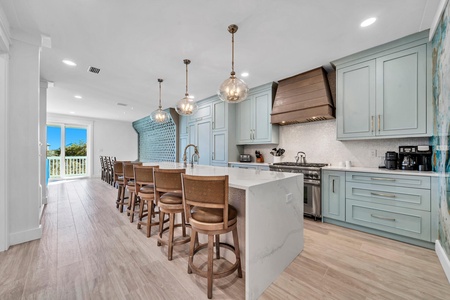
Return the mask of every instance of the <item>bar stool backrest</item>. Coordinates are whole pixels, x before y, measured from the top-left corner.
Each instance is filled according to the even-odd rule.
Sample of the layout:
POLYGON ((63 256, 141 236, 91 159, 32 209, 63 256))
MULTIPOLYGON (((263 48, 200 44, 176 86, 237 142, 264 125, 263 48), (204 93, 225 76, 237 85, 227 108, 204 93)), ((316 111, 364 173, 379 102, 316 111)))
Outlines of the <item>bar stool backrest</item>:
POLYGON ((183 196, 183 202, 185 207, 186 219, 188 223, 191 216, 191 208, 194 207, 211 208, 222 209, 223 211, 224 229, 228 228, 228 202, 229 180, 228 175, 220 176, 199 176, 182 174, 183 196))
POLYGON ((150 184, 154 182, 153 175, 153 170, 159 168, 159 166, 148 166, 134 165, 134 175, 135 183, 138 185, 143 185, 150 184))
POLYGON ((176 193, 182 193, 181 174, 184 174, 186 170, 184 169, 154 169, 154 182, 155 198, 157 205, 161 194, 169 192, 176 193))
POLYGON ((126 181, 133 180, 134 178, 134 165, 142 165, 142 162, 123 162, 123 166, 124 178, 126 181))

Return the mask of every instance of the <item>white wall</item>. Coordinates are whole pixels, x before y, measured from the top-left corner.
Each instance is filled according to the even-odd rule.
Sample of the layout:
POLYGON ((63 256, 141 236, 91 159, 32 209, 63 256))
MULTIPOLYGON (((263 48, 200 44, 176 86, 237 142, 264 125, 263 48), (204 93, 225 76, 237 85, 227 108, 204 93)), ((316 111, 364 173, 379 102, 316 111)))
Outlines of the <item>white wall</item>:
POLYGON ((96 119, 48 113, 47 118, 47 123, 63 123, 77 125, 83 125, 92 124, 92 129, 91 136, 92 140, 90 146, 88 140, 88 150, 93 159, 91 163, 91 176, 100 177, 101 171, 99 156, 115 156, 119 160, 136 160, 138 157, 138 135, 132 126, 131 122, 118 121, 102 119, 96 119))
POLYGON ((8 187, 6 181, 7 179, 7 103, 7 84, 8 62, 9 59, 7 54, 0 54, 0 251, 3 251, 7 249, 9 245, 8 207, 7 194, 8 187))
POLYGON ((9 238, 12 245, 40 238, 42 234, 39 217, 41 205, 39 182, 38 132, 39 128, 39 99, 40 67, 39 63, 40 49, 40 37, 33 36, 18 32, 13 34, 9 53, 10 57, 9 66, 8 81, 9 95, 7 100, 8 128, 8 142, 7 155, 8 165, 7 172, 8 198, 9 238))
POLYGON ((306 152, 307 162, 326 163, 337 165, 341 161, 351 160, 353 166, 368 167, 378 167, 380 158, 370 156, 370 149, 377 150, 377 156, 384 156, 387 151, 393 151, 398 152, 398 146, 403 145, 429 145, 429 138, 380 139, 351 141, 336 141, 336 120, 323 121, 283 126, 280 127, 280 141, 279 145, 262 145, 246 146, 243 153, 254 155, 255 150, 260 150, 263 154, 265 162, 271 163, 273 160, 270 150, 275 147, 280 147, 287 150, 281 160, 293 162, 298 151, 306 152))

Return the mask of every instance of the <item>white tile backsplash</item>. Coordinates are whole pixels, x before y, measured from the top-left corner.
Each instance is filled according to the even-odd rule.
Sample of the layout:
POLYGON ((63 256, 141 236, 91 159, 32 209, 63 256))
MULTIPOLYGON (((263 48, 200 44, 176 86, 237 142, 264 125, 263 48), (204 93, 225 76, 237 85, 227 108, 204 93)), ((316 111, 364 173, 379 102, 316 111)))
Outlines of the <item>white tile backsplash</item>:
POLYGON ((361 167, 377 167, 380 161, 379 156, 384 156, 387 151, 393 151, 398 152, 399 145, 429 145, 429 138, 374 139, 372 140, 340 141, 336 141, 336 120, 323 121, 283 126, 280 127, 280 141, 279 145, 253 145, 245 146, 244 153, 252 155, 254 160, 254 154, 255 150, 260 150, 264 157, 266 163, 273 163, 273 158, 270 152, 273 147, 284 148, 286 151, 282 158, 282 161, 295 161, 295 157, 298 151, 302 151, 306 153, 307 162, 326 163, 337 166, 342 161, 351 161, 352 166, 361 167), (371 157, 371 150, 377 150, 377 157, 371 157))

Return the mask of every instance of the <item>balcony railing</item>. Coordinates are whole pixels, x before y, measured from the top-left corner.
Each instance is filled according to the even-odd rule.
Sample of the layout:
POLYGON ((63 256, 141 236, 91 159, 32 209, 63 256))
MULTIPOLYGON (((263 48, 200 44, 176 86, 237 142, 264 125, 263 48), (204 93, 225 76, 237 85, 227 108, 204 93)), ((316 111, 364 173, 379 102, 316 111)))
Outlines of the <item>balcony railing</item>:
POLYGON ((65 157, 65 162, 64 166, 65 174, 61 174, 61 157, 47 157, 49 164, 49 178, 56 178, 68 176, 80 176, 87 175, 87 156, 73 156, 71 157, 65 157))

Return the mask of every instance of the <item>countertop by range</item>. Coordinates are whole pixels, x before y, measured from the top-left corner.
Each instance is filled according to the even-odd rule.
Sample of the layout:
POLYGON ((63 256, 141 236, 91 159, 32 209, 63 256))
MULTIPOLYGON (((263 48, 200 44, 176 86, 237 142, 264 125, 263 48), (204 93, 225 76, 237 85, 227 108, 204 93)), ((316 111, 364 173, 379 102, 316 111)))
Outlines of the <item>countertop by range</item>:
POLYGON ((440 173, 429 171, 425 171, 403 170, 390 170, 383 168, 356 167, 352 167, 348 168, 335 166, 328 166, 321 169, 326 170, 344 171, 349 172, 355 172, 378 173, 385 174, 402 175, 425 176, 434 177, 438 177, 440 173))
POLYGON ((249 162, 229 162, 229 164, 245 165, 249 165, 264 166, 269 166, 273 164, 269 163, 265 163, 249 162))

